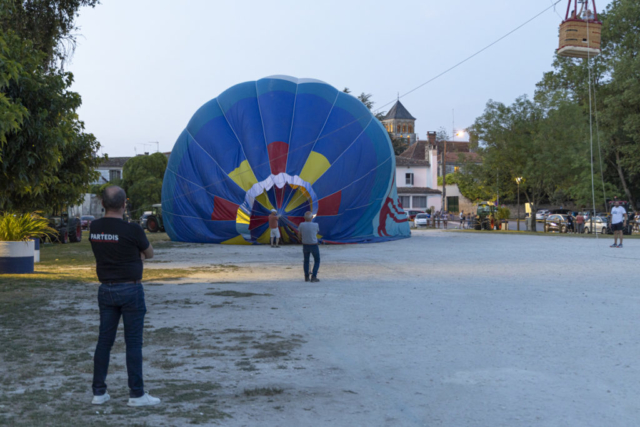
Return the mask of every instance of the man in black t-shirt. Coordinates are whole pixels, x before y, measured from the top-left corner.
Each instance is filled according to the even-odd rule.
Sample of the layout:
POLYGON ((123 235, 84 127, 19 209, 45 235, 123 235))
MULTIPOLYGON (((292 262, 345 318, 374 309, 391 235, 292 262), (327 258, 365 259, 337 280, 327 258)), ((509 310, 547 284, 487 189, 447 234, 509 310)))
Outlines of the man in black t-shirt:
POLYGON ((128 406, 144 406, 160 404, 160 400, 144 392, 142 369, 142 343, 144 320, 146 308, 142 284, 143 260, 153 258, 153 249, 140 225, 127 223, 122 219, 126 202, 126 195, 122 187, 110 186, 104 190, 102 203, 105 209, 105 217, 90 222, 90 241, 95 258, 97 275, 101 284, 98 295, 98 300, 100 311, 100 324, 99 337, 94 356, 93 397, 92 404, 103 404, 110 399, 107 389, 106 380, 111 349, 114 343, 120 317, 123 319, 126 348, 126 360, 130 393, 128 406))

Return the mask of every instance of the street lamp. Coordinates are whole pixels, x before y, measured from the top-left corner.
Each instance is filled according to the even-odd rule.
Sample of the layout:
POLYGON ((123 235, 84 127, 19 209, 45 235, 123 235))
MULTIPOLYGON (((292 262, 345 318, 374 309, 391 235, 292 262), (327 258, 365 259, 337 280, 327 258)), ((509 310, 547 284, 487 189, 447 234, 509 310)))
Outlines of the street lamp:
POLYGON ((520 231, 520 199, 519 186, 523 179, 522 177, 516 177, 515 180, 517 183, 517 204, 518 208, 517 221, 517 231, 520 231))

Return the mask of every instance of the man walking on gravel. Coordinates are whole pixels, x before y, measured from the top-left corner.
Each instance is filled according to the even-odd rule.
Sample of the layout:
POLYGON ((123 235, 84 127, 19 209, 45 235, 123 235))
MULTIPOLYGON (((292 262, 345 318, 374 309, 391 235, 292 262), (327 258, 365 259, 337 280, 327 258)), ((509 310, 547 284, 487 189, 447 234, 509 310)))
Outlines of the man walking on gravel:
POLYGON ((623 228, 627 219, 627 213, 624 207, 621 207, 618 201, 616 201, 611 211, 611 226, 614 236, 614 244, 609 247, 616 248, 623 248, 623 228), (617 244, 618 237, 620 239, 620 243, 618 246, 617 244))
POLYGON ((90 241, 96 261, 96 270, 100 285, 98 295, 100 314, 100 322, 99 337, 94 356, 93 397, 92 404, 102 405, 110 399, 107 389, 106 381, 111 349, 114 343, 120 317, 123 319, 129 392, 128 406, 146 406, 160 404, 160 399, 151 396, 144 391, 142 364, 142 352, 144 317, 146 309, 143 286, 141 282, 143 270, 143 260, 153 258, 154 251, 143 230, 138 224, 128 223, 123 220, 126 201, 125 190, 116 186, 110 186, 104 190, 102 203, 105 210, 105 216, 90 223, 90 241))
POLYGON ((298 230, 299 228, 298 234, 303 246, 303 255, 304 259, 303 264, 304 274, 306 282, 319 282, 317 275, 320 264, 320 256, 317 235, 319 231, 319 225, 312 222, 313 218, 312 212, 307 211, 304 216, 305 221, 299 225, 298 230), (310 255, 313 255, 314 263, 311 278, 309 276, 310 255))

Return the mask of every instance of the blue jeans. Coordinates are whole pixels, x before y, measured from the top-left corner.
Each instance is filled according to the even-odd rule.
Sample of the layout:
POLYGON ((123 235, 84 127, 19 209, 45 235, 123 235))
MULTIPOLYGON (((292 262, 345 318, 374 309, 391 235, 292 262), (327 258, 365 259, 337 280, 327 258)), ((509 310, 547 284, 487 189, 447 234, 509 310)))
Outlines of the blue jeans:
POLYGON ((317 276, 317 275, 320 264, 320 257, 319 248, 317 244, 315 245, 303 245, 303 249, 304 261, 303 265, 305 277, 309 276, 310 255, 313 255, 314 261, 314 265, 312 273, 313 278, 317 276))
POLYGON ((144 318, 146 311, 143 284, 123 283, 121 284, 103 284, 99 287, 98 300, 100 311, 100 324, 99 337, 94 356, 93 394, 97 396, 105 394, 107 389, 106 380, 108 369, 111 349, 114 343, 119 321, 122 315, 126 348, 126 361, 128 376, 128 385, 130 389, 130 397, 135 398, 143 396, 144 392, 142 365, 142 350, 144 318))

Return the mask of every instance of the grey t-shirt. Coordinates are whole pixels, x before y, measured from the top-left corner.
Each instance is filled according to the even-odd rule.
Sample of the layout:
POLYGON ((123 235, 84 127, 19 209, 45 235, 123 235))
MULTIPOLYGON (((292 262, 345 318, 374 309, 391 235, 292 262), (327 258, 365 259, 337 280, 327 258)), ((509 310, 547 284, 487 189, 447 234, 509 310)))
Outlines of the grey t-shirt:
POLYGON ((306 244, 309 245, 318 243, 317 239, 317 235, 319 230, 319 225, 316 223, 310 222, 306 222, 301 223, 298 227, 302 237, 302 244, 306 244))

